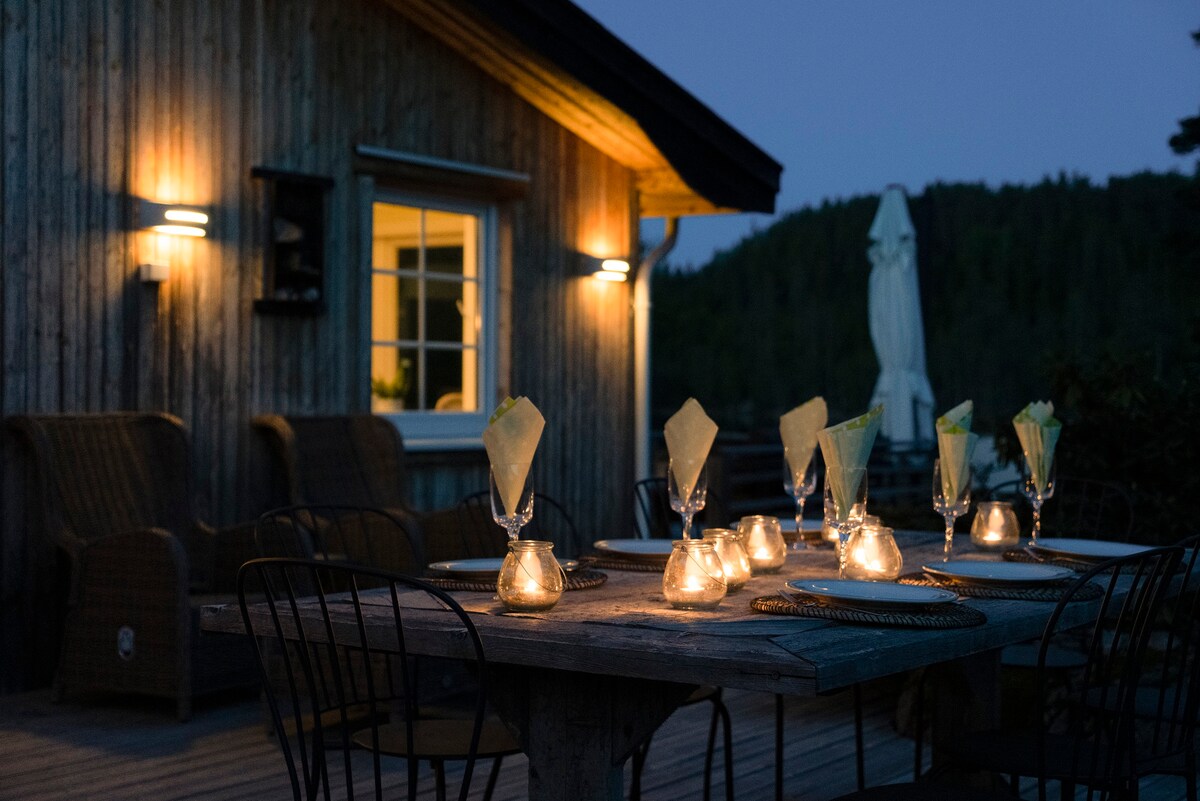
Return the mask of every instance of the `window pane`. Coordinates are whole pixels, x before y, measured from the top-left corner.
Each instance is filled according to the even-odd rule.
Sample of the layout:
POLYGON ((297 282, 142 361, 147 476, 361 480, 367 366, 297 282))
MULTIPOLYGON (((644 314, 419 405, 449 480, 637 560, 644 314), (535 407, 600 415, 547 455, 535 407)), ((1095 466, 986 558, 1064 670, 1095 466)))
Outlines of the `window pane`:
POLYGON ((430 278, 426 282, 426 341, 461 344, 464 314, 463 287, 462 282, 452 281, 441 281, 430 278))
POLYGON ((461 351, 453 350, 448 351, 428 350, 426 354, 426 405, 428 409, 443 411, 459 411, 465 408, 462 376, 463 360, 461 351))
POLYGON ((375 202, 373 206, 373 266, 382 269, 416 269, 421 243, 421 209, 387 203, 375 202))
POLYGON ((415 409, 417 405, 417 353, 416 349, 374 346, 371 355, 371 370, 372 410, 378 412, 390 412, 405 409, 415 409))
POLYGON ((419 283, 417 279, 376 272, 372 277, 372 337, 373 341, 416 340, 418 336, 419 283))
POLYGON ((475 218, 469 215, 429 210, 425 211, 425 221, 426 270, 432 272, 460 275, 464 275, 464 254, 468 244, 473 248, 475 240, 474 234, 475 218), (473 232, 468 238, 468 230, 473 232))

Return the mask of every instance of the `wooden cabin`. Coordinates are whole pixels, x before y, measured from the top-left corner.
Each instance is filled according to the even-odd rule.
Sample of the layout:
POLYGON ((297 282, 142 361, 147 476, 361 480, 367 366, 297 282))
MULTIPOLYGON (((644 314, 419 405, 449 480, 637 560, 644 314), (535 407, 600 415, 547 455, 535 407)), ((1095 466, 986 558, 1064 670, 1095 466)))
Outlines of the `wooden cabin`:
MULTIPOLYGON (((600 259, 617 258, 639 267, 639 218, 773 209, 781 166, 567 0, 60 0, 6 4, 1 20, 0 255, 4 414, 161 409, 181 417, 190 431, 197 491, 210 520, 229 523, 262 512, 261 462, 249 422, 254 415, 377 412, 399 426, 410 452, 415 506, 432 510, 487 484, 480 434, 493 405, 507 394, 529 396, 548 420, 534 468, 538 488, 562 500, 585 532, 612 535, 628 524, 634 443, 632 283, 602 283, 589 277, 600 259)), ((10 491, 0 557, 4 649, 18 649, 39 608, 28 600, 30 537, 10 491)), ((0 690, 49 678, 11 679, 0 690)))

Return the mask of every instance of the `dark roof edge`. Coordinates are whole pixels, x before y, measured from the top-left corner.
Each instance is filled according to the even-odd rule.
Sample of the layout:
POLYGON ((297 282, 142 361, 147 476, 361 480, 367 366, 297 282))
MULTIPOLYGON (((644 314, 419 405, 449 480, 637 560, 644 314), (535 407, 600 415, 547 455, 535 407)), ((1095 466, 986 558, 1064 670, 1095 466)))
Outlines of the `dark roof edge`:
POLYGON ((686 183, 715 206, 773 213, 783 166, 577 6, 566 0, 463 0, 526 45, 633 117, 686 183))

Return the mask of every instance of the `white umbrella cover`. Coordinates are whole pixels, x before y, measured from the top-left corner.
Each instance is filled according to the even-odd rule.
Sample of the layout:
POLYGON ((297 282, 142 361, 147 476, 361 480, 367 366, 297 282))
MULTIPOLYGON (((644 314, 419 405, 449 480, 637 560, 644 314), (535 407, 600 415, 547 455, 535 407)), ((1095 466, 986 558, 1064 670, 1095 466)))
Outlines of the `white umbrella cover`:
POLYGON ((869 233, 872 242, 867 251, 873 266, 869 278, 869 328, 881 369, 869 404, 885 406, 881 434, 893 443, 929 442, 933 440, 934 398, 926 372, 925 348, 916 263, 915 231, 910 218, 903 188, 892 184, 884 192, 869 233))

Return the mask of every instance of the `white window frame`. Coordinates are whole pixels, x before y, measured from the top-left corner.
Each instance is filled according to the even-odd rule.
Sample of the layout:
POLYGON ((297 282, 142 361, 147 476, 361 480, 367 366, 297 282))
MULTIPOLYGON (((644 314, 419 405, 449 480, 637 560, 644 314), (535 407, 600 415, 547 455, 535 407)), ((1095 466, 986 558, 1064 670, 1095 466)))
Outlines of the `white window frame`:
MULTIPOLYGON (((478 269, 479 326, 477 332, 477 386, 476 411, 464 412, 413 410, 374 413, 390 421, 402 434, 406 447, 415 450, 446 450, 483 448, 481 434, 485 427, 497 392, 500 264, 498 208, 494 205, 464 201, 376 186, 371 203, 379 202, 475 216, 479 221, 477 265, 478 269)), ((370 273, 374 275, 376 267, 372 253, 369 259, 370 273)), ((374 242, 373 214, 369 241, 374 242)), ((367 349, 374 347, 374 338, 368 337, 367 349)))

